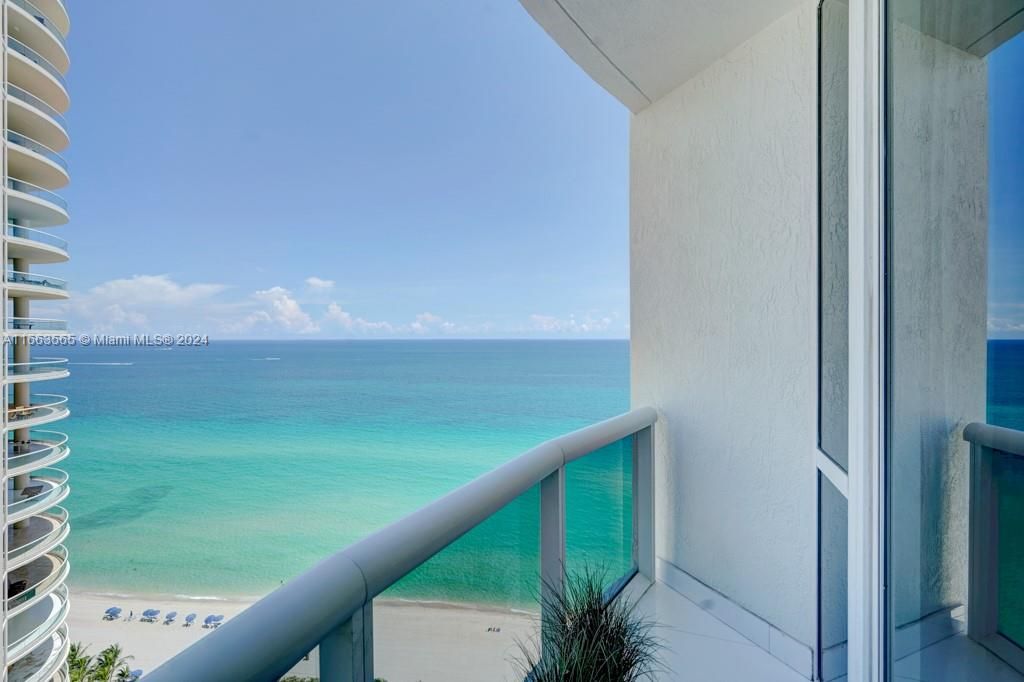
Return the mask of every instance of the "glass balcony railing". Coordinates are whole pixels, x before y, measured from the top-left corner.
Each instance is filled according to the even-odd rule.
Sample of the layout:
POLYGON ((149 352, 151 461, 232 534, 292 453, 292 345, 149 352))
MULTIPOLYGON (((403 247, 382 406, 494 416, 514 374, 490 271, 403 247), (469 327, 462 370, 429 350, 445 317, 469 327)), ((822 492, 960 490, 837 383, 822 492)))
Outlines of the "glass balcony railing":
POLYGON ((68 588, 62 585, 54 591, 52 596, 56 601, 55 607, 50 609, 43 618, 42 622, 28 632, 7 644, 7 656, 8 660, 17 658, 26 651, 35 648, 39 642, 43 641, 47 635, 53 633, 68 618, 68 588))
POLYGON ((7 187, 12 190, 31 195, 55 205, 66 212, 67 210, 67 202, 61 197, 53 192, 27 182, 13 178, 7 178, 7 187))
POLYGON ((63 74, 48 60, 31 48, 12 37, 8 36, 8 47, 37 65, 49 74, 54 77, 61 86, 66 89, 66 81, 63 74))
MULTIPOLYGON (((67 623, 58 626, 49 639, 44 639, 30 650, 23 644, 8 651, 9 660, 8 679, 12 682, 68 682, 69 677, 63 667, 66 662, 70 646, 67 623)), ((64 594, 60 593, 58 599, 64 594)))
POLYGON ((32 473, 27 484, 22 488, 9 489, 8 506, 8 523, 16 521, 29 515, 33 512, 47 509, 58 504, 67 493, 68 483, 68 474, 61 470, 53 468, 44 468, 32 473))
MULTIPOLYGON (((7 554, 8 563, 12 564, 41 550, 41 548, 54 545, 67 533, 69 516, 68 511, 61 507, 54 507, 44 514, 32 518, 32 522, 50 530, 32 535, 23 540, 18 536, 19 529, 10 530, 13 536, 12 545, 7 554)), ((29 527, 29 534, 34 528, 29 527)))
POLYGON ((68 360, 65 358, 37 358, 27 362, 17 363, 11 362, 7 364, 9 377, 25 377, 42 376, 58 372, 66 372, 68 367, 68 360))
POLYGON ((16 572, 9 573, 7 609, 11 611, 22 605, 48 593, 56 585, 63 581, 66 575, 67 551, 62 545, 26 565, 16 570, 27 576, 28 580, 11 580, 17 576, 16 572))
POLYGON ((15 426, 19 423, 46 417, 57 417, 66 410, 67 397, 53 394, 33 394, 30 398, 30 405, 11 405, 7 408, 9 425, 15 426))
POLYGON ((66 171, 68 170, 67 162, 61 155, 47 146, 33 139, 19 133, 7 129, 6 134, 6 139, 12 143, 25 148, 46 158, 54 163, 66 171))
POLYGON ((41 318, 24 318, 14 317, 8 319, 7 327, 8 331, 43 332, 67 332, 67 322, 62 320, 47 319, 41 318))
POLYGON ((10 83, 7 83, 6 87, 8 95, 14 99, 21 101, 40 110, 52 118, 66 131, 68 127, 65 119, 62 114, 53 107, 38 97, 25 90, 10 83))
POLYGON ((16 284, 36 286, 63 291, 67 291, 67 282, 60 278, 33 273, 17 271, 7 271, 6 276, 6 281, 10 284, 16 284))
POLYGON ((49 17, 33 4, 27 0, 10 0, 11 4, 16 5, 30 14, 51 33, 58 42, 66 49, 66 38, 49 17))
POLYGON ((28 240, 56 248, 66 252, 68 248, 68 242, 49 233, 41 230, 16 225, 8 224, 7 235, 11 237, 28 240))
POLYGON ((971 445, 970 535, 969 540, 968 635, 1004 659, 1011 662, 1024 660, 1024 613, 1020 607, 1024 602, 1024 431, 977 423, 967 426, 963 436, 971 445))

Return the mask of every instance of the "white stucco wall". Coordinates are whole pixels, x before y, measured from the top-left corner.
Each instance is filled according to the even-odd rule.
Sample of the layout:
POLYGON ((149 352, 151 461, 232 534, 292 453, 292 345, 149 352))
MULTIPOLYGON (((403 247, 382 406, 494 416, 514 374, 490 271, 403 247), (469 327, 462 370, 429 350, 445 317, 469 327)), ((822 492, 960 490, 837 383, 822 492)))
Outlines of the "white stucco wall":
POLYGON ((658 431, 658 554, 809 646, 815 641, 815 587, 816 292, 816 3, 808 1, 636 116, 631 127, 631 315, 633 402, 657 406, 664 418, 658 431))
POLYGON ((891 117, 891 249, 894 262, 891 275, 891 501, 894 622, 900 626, 934 612, 966 601, 968 532, 968 448, 962 439, 962 428, 972 421, 984 421, 986 393, 988 174, 988 81, 985 61, 896 22, 890 39, 892 76, 891 117))

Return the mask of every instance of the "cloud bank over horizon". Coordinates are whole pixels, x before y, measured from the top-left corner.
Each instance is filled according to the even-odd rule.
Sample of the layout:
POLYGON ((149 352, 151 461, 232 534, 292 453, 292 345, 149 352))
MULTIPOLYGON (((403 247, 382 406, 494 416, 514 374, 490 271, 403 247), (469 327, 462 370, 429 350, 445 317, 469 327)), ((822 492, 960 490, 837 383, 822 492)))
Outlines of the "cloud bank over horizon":
POLYGON ((146 274, 109 280, 72 296, 68 302, 54 305, 51 315, 67 319, 74 333, 119 334, 189 333, 209 335, 213 339, 341 338, 628 338, 628 316, 618 311, 569 311, 558 315, 545 310, 517 319, 498 315, 492 320, 476 315, 472 322, 449 318, 432 310, 424 310, 405 320, 380 319, 368 314, 360 314, 340 297, 335 281, 315 276, 307 277, 297 289, 276 285, 248 292, 224 283, 206 282, 182 283, 166 274, 146 274))

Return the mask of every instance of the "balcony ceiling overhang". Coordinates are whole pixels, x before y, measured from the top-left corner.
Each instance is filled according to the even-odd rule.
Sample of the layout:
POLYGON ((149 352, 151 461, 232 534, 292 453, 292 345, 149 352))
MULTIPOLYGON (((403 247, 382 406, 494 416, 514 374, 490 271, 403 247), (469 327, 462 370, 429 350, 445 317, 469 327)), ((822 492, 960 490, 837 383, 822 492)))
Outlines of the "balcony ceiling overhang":
POLYGON ((703 70, 799 4, 797 0, 519 0, 530 14, 578 65, 598 83, 635 113, 642 110, 703 70))

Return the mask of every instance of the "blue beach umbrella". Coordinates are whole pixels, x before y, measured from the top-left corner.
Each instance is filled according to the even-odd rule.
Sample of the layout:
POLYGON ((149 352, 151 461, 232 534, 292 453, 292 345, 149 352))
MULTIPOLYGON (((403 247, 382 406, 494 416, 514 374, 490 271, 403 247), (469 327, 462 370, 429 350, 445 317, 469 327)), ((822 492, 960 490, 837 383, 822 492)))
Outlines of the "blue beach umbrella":
POLYGON ((105 612, 106 615, 115 617, 119 615, 123 610, 119 607, 109 607, 105 612))
POLYGON ((197 617, 197 614, 193 613, 189 613, 185 618, 185 623, 188 625, 192 625, 197 617))
POLYGON ((216 616, 214 615, 208 615, 204 620, 204 626, 208 626, 214 622, 215 622, 216 616))
POLYGON ((156 618, 160 614, 160 610, 154 609, 148 609, 142 614, 144 618, 156 618))
POLYGON ((143 669, 135 669, 130 672, 130 681, 133 682, 140 679, 143 674, 143 669))

